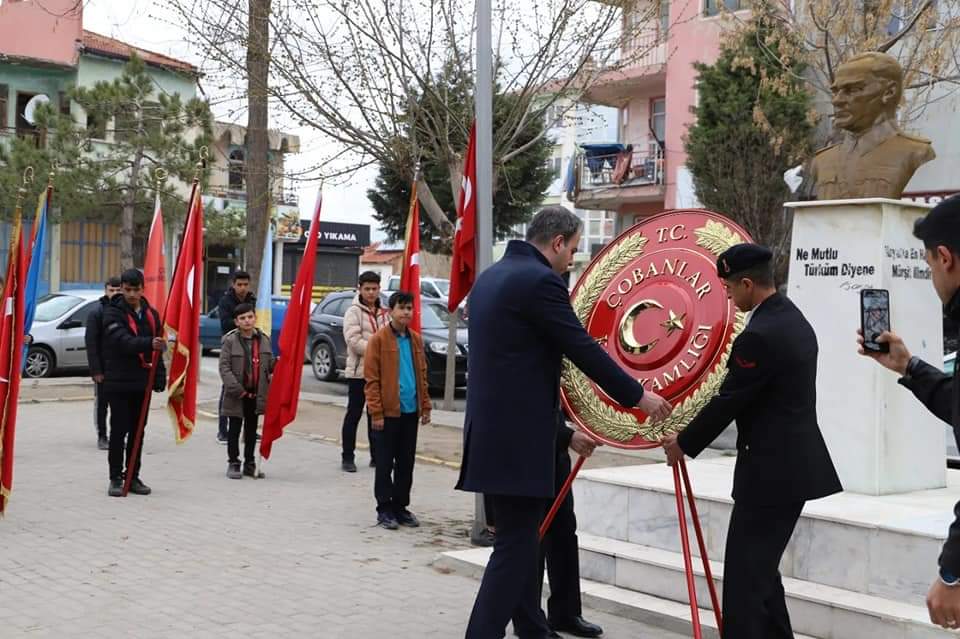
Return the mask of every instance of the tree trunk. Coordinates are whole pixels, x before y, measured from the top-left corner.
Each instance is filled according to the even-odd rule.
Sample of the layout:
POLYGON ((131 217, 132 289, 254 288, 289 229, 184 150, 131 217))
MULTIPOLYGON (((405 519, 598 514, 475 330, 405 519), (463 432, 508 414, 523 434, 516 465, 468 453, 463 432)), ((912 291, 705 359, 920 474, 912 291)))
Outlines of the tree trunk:
POLYGON ((450 222, 445 213, 436 200, 428 184, 420 177, 417 182, 417 193, 418 199, 426 212, 432 223, 437 230, 439 235, 448 240, 452 240, 454 232, 454 226, 450 222))
POLYGON ((245 252, 245 265, 252 278, 251 284, 255 290, 259 279, 265 239, 269 223, 270 205, 270 175, 268 157, 268 97, 267 93, 269 64, 269 28, 270 0, 248 0, 249 14, 246 68, 248 80, 248 116, 245 170, 246 174, 247 210, 245 252))
POLYGON ((120 240, 120 261, 121 271, 135 268, 133 250, 134 217, 137 186, 143 158, 142 150, 138 150, 132 164, 127 188, 123 195, 122 200, 120 240))

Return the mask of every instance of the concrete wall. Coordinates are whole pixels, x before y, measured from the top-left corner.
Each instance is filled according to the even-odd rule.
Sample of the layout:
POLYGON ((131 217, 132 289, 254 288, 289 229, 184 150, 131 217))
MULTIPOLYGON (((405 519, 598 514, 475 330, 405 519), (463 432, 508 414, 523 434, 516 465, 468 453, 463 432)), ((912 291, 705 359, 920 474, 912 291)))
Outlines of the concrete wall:
POLYGON ((42 0, 42 4, 34 0, 6 0, 0 3, 0 54, 23 58, 29 58, 62 65, 73 65, 77 56, 77 42, 82 36, 82 4, 72 0, 42 0))

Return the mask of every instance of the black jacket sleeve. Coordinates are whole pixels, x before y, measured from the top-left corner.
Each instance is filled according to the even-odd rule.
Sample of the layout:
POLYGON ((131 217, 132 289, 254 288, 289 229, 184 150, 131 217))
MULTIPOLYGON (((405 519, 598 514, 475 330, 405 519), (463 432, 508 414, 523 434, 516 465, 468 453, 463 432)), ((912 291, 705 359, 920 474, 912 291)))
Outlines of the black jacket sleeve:
POLYGON ((744 332, 736 338, 727 365, 728 371, 718 393, 700 412, 678 436, 678 442, 684 453, 694 458, 719 436, 736 417, 743 407, 758 397, 766 384, 773 362, 764 361, 764 356, 767 351, 761 337, 754 333, 744 332))
POLYGON ((539 281, 535 290, 538 297, 533 320, 543 332, 584 374, 595 382, 612 398, 624 407, 635 407, 645 392, 640 383, 629 376, 598 344, 587 332, 573 311, 567 290, 561 278, 554 274, 539 281))
POLYGON ((104 345, 112 349, 116 349, 127 355, 135 355, 141 353, 150 353, 152 349, 152 336, 136 336, 129 328, 124 311, 110 305, 104 312, 104 345))
POLYGON ((228 292, 222 296, 218 304, 218 314, 221 327, 221 335, 224 335, 235 327, 235 323, 233 317, 233 311, 236 306, 236 296, 228 292))
POLYGON ((103 326, 103 310, 101 306, 91 311, 86 320, 85 333, 85 345, 88 364, 91 376, 104 374, 104 368, 102 356, 103 326))
POLYGON ((953 425, 954 414, 953 397, 953 390, 954 378, 926 362, 920 361, 913 368, 910 375, 900 378, 899 383, 907 388, 935 415, 946 423, 953 425))

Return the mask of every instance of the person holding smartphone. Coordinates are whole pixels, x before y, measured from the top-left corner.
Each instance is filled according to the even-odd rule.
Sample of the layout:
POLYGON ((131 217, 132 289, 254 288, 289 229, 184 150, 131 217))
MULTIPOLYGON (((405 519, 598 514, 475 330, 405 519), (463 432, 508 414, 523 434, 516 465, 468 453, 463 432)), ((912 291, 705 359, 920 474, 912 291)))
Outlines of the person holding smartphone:
MULTIPOLYGON (((858 330, 859 352, 900 375, 899 383, 911 391, 930 411, 953 427, 956 439, 960 443, 960 385, 955 371, 951 378, 940 369, 912 355, 902 339, 890 331, 883 332, 875 341, 886 347, 886 353, 865 347, 863 331, 858 330)), ((915 224, 914 235, 924 243, 925 259, 931 271, 932 284, 943 304, 944 314, 954 322, 960 321, 960 196, 954 196, 941 202, 915 224)), ((951 525, 939 559, 939 576, 934 581, 926 598, 931 622, 949 629, 960 629, 960 501, 953 510, 957 518, 951 525)))

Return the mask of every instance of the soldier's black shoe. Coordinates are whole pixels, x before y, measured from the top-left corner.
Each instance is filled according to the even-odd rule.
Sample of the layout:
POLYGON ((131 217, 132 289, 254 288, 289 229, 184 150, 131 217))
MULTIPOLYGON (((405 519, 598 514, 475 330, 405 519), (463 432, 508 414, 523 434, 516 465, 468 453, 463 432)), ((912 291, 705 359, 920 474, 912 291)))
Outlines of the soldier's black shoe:
POLYGON ((257 476, 256 469, 256 464, 251 462, 246 462, 248 463, 244 463, 243 470, 243 475, 246 476, 255 478, 257 476))
POLYGON ((122 497, 123 481, 120 479, 112 479, 109 484, 108 495, 114 497, 122 497))
POLYGON ((603 633, 602 628, 595 624, 588 622, 581 616, 577 616, 566 620, 558 620, 552 619, 548 620, 549 626, 555 631, 559 631, 579 637, 593 638, 600 637, 603 633))
POLYGON ((152 492, 151 488, 146 485, 138 478, 134 478, 131 483, 130 490, 129 492, 139 495, 148 495, 152 492))
POLYGON ((106 435, 99 435, 98 438, 98 450, 109 450, 109 443, 106 435))

